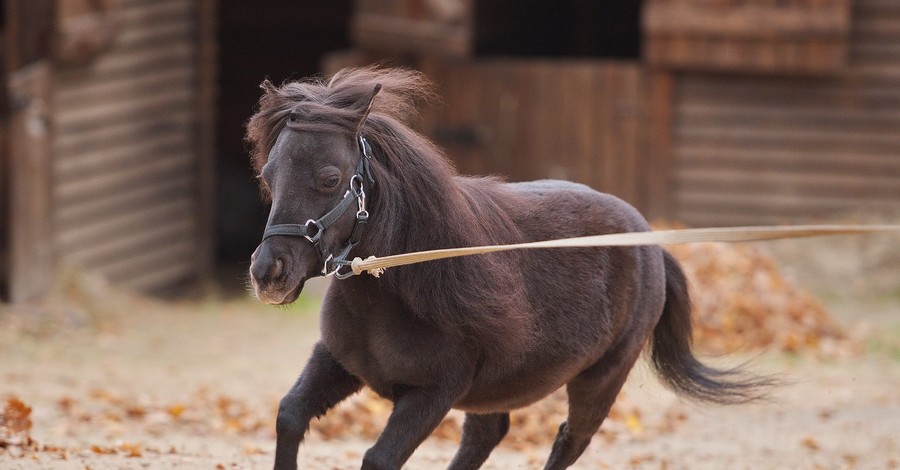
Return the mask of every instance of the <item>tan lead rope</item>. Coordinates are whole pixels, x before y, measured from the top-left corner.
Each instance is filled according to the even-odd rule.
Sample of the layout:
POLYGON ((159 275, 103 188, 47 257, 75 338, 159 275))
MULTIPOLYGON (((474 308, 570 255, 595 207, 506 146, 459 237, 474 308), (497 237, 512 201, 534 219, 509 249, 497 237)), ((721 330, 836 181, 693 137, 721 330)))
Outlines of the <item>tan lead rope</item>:
POLYGON ((358 257, 351 262, 351 267, 354 274, 358 275, 365 272, 377 277, 387 268, 441 259, 512 250, 578 247, 603 247, 677 244, 703 242, 743 242, 832 235, 843 235, 885 232, 900 232, 900 225, 807 225, 805 226, 767 226, 687 229, 644 232, 619 233, 515 244, 432 250, 387 256, 380 258, 372 256, 364 260, 358 257))

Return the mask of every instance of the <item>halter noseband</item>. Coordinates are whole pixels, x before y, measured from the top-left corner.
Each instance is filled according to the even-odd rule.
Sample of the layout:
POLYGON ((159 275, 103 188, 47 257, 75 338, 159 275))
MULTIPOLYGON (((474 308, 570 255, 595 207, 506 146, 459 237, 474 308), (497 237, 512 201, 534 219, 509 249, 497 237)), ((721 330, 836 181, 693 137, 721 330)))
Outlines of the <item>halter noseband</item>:
POLYGON ((275 235, 300 237, 307 240, 316 248, 316 252, 323 266, 321 274, 325 276, 334 275, 339 279, 345 279, 353 275, 352 271, 341 273, 340 268, 350 265, 350 261, 346 259, 353 247, 359 243, 369 216, 366 207, 366 195, 364 189, 364 184, 367 180, 373 186, 375 182, 371 172, 370 163, 372 156, 372 150, 364 135, 358 134, 357 140, 361 156, 356 172, 350 179, 349 188, 339 203, 319 219, 310 219, 304 224, 278 224, 267 226, 264 232, 263 240, 275 235), (328 252, 321 242, 322 233, 350 208, 355 199, 357 206, 356 219, 351 235, 338 255, 334 255, 328 252))

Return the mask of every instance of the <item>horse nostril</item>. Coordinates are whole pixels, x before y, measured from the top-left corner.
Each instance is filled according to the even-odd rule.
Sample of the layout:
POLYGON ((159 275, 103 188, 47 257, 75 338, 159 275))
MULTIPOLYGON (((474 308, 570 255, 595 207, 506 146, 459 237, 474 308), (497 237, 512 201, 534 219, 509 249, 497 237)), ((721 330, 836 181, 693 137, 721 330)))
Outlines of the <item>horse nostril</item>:
POLYGON ((281 258, 277 258, 275 262, 271 277, 274 279, 280 278, 283 272, 284 264, 284 263, 282 259, 281 258))

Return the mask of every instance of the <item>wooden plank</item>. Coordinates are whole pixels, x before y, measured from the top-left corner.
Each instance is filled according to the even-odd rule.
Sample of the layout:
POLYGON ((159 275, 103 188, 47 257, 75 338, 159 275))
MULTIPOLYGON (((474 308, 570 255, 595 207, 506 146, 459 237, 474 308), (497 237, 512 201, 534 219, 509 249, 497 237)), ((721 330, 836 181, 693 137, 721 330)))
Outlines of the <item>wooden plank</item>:
POLYGON ((193 172, 196 176, 195 195, 196 199, 195 232, 196 247, 193 252, 196 271, 202 277, 208 278, 212 276, 214 268, 216 201, 216 184, 215 179, 216 157, 216 119, 218 88, 217 84, 218 76, 218 0, 197 0, 194 13, 196 28, 196 74, 194 79, 195 99, 195 120, 193 147, 197 161, 193 172))
POLYGON ((723 128, 719 129, 707 128, 685 128, 679 135, 685 139, 729 142, 736 144, 757 145, 761 139, 766 140, 765 145, 784 145, 808 143, 814 141, 818 144, 844 145, 851 144, 862 146, 867 146, 879 145, 883 148, 891 148, 896 149, 900 143, 900 134, 889 134, 875 130, 871 130, 864 128, 856 128, 839 131, 834 130, 824 134, 813 128, 756 128, 752 127, 740 128, 723 128))
MULTIPOLYGON (((892 210, 896 208, 894 201, 878 199, 874 200, 867 199, 863 200, 843 197, 806 197, 786 198, 782 195, 767 195, 755 193, 732 192, 724 193, 686 193, 678 194, 678 202, 681 207, 689 207, 695 211, 720 211, 730 213, 742 213, 757 217, 768 214, 797 219, 814 217, 818 218, 833 217, 838 215, 857 214, 863 211, 879 211, 892 210)), ((688 224, 694 222, 687 219, 688 224)))
POLYGON ((687 188, 702 188, 706 191, 723 192, 751 192, 770 196, 783 195, 788 196, 801 195, 814 198, 835 197, 862 199, 875 199, 895 200, 900 199, 900 184, 897 184, 897 175, 885 175, 881 176, 803 172, 799 173, 753 169, 750 176, 746 168, 680 168, 677 174, 680 184, 687 188))
POLYGON ((190 68, 182 67, 163 69, 155 69, 139 76, 116 77, 112 80, 105 80, 101 77, 86 83, 82 86, 69 86, 56 95, 56 103, 63 109, 90 106, 104 100, 115 100, 131 96, 152 95, 167 91, 173 87, 190 85, 193 78, 193 72, 190 68))
POLYGON ((169 110, 190 106, 193 95, 191 88, 177 87, 155 95, 145 96, 136 96, 113 101, 105 101, 89 108, 73 109, 58 113, 57 120, 58 126, 62 131, 69 132, 77 131, 135 117, 140 117, 146 113, 165 112, 169 110))
POLYGON ((86 224, 94 223, 109 218, 111 214, 130 212, 150 204, 190 192, 193 181, 190 175, 180 175, 175 177, 158 180, 146 185, 127 189, 94 199, 90 199, 79 203, 71 203, 59 206, 55 215, 54 222, 56 229, 61 232, 86 224))
POLYGON ((183 132, 178 133, 167 132, 151 135, 143 140, 132 141, 121 145, 112 145, 99 148, 92 152, 86 152, 82 154, 70 154, 68 158, 61 161, 56 165, 55 176, 60 185, 64 186, 73 182, 83 181, 111 174, 121 170, 128 171, 135 170, 143 164, 147 164, 183 150, 192 143, 190 136, 183 132))
POLYGON ((66 83, 79 82, 88 82, 102 76, 108 79, 125 76, 130 77, 151 70, 169 67, 189 67, 193 58, 194 50, 193 45, 180 42, 174 42, 164 47, 152 47, 125 54, 107 54, 100 57, 85 68, 75 71, 67 71, 60 74, 60 81, 66 83))
POLYGON ((194 25, 190 16, 190 10, 187 10, 177 18, 163 22, 153 22, 148 24, 138 23, 131 28, 123 30, 115 40, 114 51, 125 53, 140 49, 144 49, 149 46, 190 42, 194 25))
POLYGON ((53 282, 55 266, 55 258, 52 246, 53 233, 52 220, 53 206, 51 194, 52 188, 52 130, 49 122, 52 92, 52 67, 46 62, 38 62, 18 70, 9 77, 9 90, 13 106, 9 120, 10 189, 9 228, 9 301, 20 302, 33 300, 43 295, 53 282))
POLYGON ((83 245, 111 240, 142 230, 178 219, 190 219, 193 208, 192 200, 183 198, 174 198, 170 201, 154 202, 131 213, 117 214, 111 214, 110 217, 99 222, 81 226, 57 234, 55 245, 62 252, 68 253, 75 248, 83 245))
POLYGON ((130 27, 144 24, 145 25, 173 19, 182 19, 191 15, 193 6, 195 0, 156 0, 151 2, 142 2, 132 6, 124 7, 120 6, 117 17, 124 27, 130 27))
POLYGON ((740 6, 696 4, 692 2, 665 0, 650 0, 645 8, 643 26, 653 35, 685 35, 706 36, 767 38, 776 37, 799 37, 806 38, 820 36, 828 37, 845 35, 850 27, 850 0, 833 0, 819 4, 769 5, 751 2, 741 2, 740 6))
POLYGON ((860 108, 851 108, 832 106, 820 103, 816 105, 798 105, 792 102, 773 103, 769 102, 741 103, 741 113, 733 113, 734 101, 723 102, 712 97, 701 97, 683 105, 681 110, 685 120, 690 120, 691 124, 685 122, 684 125, 766 125, 776 127, 780 125, 777 121, 788 120, 793 124, 818 127, 826 125, 844 128, 849 125, 861 124, 891 126, 895 128, 900 122, 900 109, 894 107, 876 108, 872 107, 860 108))
POLYGON ((807 222, 821 222, 821 218, 817 218, 808 214, 794 215, 780 215, 767 212, 763 213, 744 213, 731 210, 718 210, 706 208, 696 209, 689 207, 679 211, 680 216, 679 222, 691 227, 718 227, 760 225, 784 225, 807 222))
POLYGON ((359 0, 355 7, 355 13, 351 21, 351 34, 355 44, 369 50, 384 51, 388 54, 410 54, 460 58, 471 57, 474 52, 473 2, 469 0, 407 1, 359 0))
POLYGON ((778 103, 790 103, 794 105, 815 106, 832 106, 852 100, 860 100, 856 104, 867 108, 886 101, 892 105, 900 101, 900 89, 895 81, 887 83, 873 83, 868 81, 864 84, 852 79, 853 69, 846 71, 849 77, 845 76, 838 80, 804 80, 802 83, 787 79, 748 79, 744 77, 718 77, 706 74, 686 74, 678 83, 677 93, 686 104, 704 98, 723 103, 746 104, 759 103, 768 103, 774 105, 778 103))
POLYGON ((174 110, 170 113, 162 114, 158 113, 145 115, 138 118, 121 121, 109 125, 60 134, 55 140, 55 145, 58 161, 62 162, 72 158, 78 158, 87 153, 92 153, 99 146, 109 147, 124 146, 145 138, 150 135, 180 133, 189 129, 194 119, 193 111, 187 108, 174 110))
MULTIPOLYGON (((192 240, 183 240, 179 242, 150 247, 147 251, 132 253, 116 262, 102 267, 97 271, 109 278, 120 280, 124 283, 131 279, 142 277, 149 273, 165 270, 175 264, 192 264, 192 250, 196 248, 192 240)), ((175 283, 178 279, 170 279, 168 283, 175 283)))
POLYGON ((900 176, 900 158, 895 154, 870 154, 859 152, 849 152, 843 148, 830 148, 823 146, 818 150, 794 149, 777 146, 773 148, 761 148, 757 146, 749 148, 721 147, 707 144, 692 143, 681 145, 678 149, 679 168, 739 168, 747 170, 794 172, 811 172, 846 173, 861 175, 888 175, 892 177, 900 176))
POLYGON ((354 19, 352 27, 354 42, 371 49, 411 53, 434 54, 459 58, 471 56, 474 48, 472 34, 469 29, 430 21, 416 21, 375 14, 365 14, 354 19))
POLYGON ((673 212, 671 193, 673 189, 673 174, 674 164, 673 139, 674 77, 670 72, 655 70, 649 73, 647 81, 648 93, 645 106, 647 119, 645 136, 647 143, 645 158, 640 159, 639 173, 643 176, 641 206, 645 209, 647 217, 651 219, 662 218, 673 212))
MULTIPOLYGON (((9 106, 8 97, 7 74, 5 70, 5 63, 0 60, 0 302, 9 301, 10 263, 9 228, 11 224, 9 209, 11 193, 11 174, 10 154, 8 150, 9 133, 8 122, 9 106)), ((0 33, 0 51, 5 51, 7 44, 4 37, 0 33)))
MULTIPOLYGON (((146 251, 148 247, 163 246, 179 243, 192 238, 196 228, 194 222, 187 218, 170 221, 170 223, 159 225, 118 237, 110 242, 84 245, 79 246, 70 251, 67 257, 68 262, 75 264, 81 268, 90 269, 102 268, 119 260, 131 253, 146 251)), ((196 267, 196 263, 192 263, 196 267)))
POLYGON ((166 178, 176 176, 180 174, 189 174, 194 158, 192 154, 183 151, 176 153, 170 153, 151 159, 145 159, 138 165, 120 169, 96 176, 92 178, 63 182, 54 190, 54 197, 58 200, 70 203, 102 197, 114 191, 122 191, 155 178, 166 178))
POLYGON ((182 286, 186 283, 196 280, 198 276, 195 265, 191 261, 175 260, 166 266, 156 270, 148 272, 143 272, 139 275, 133 278, 123 279, 121 284, 123 287, 142 292, 155 293, 163 293, 170 290, 176 286, 182 286))
POLYGON ((825 0, 809 2, 697 2, 681 0, 648 0, 643 9, 642 25, 645 31, 644 56, 646 61, 654 66, 683 70, 730 71, 762 74, 817 75, 838 73, 847 65, 851 18, 851 0, 825 0))

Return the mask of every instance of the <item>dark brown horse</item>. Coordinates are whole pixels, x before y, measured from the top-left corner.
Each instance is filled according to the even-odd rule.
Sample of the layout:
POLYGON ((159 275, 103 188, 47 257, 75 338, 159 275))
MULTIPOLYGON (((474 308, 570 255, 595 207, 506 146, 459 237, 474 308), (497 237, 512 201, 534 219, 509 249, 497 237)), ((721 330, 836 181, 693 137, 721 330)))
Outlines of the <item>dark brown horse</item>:
MULTIPOLYGON (((298 448, 311 421, 366 385, 395 405, 383 433, 363 458, 362 469, 398 469, 452 408, 466 411, 462 441, 450 469, 478 469, 508 430, 510 410, 532 404, 565 384, 569 399, 569 417, 560 427, 545 468, 563 469, 576 461, 600 426, 645 344, 652 343, 652 362, 664 381, 676 391, 702 400, 729 404, 754 399, 763 381, 709 368, 697 361, 691 351, 691 308, 685 278, 677 262, 660 247, 540 250, 451 259, 389 269, 379 279, 366 275, 332 282, 321 310, 321 339, 297 382, 281 402, 277 419, 276 468, 296 468, 298 448)), ((271 304, 293 303, 308 278, 335 271, 342 278, 352 256, 384 255, 439 248, 512 243, 617 232, 650 230, 644 218, 625 202, 582 185, 559 181, 504 183, 490 178, 460 177, 433 144, 403 124, 417 100, 430 98, 430 87, 420 74, 406 70, 366 68, 343 70, 327 82, 311 80, 276 87, 265 81, 257 113, 249 120, 247 137, 264 194, 271 198, 272 207, 264 239, 252 256, 251 279, 258 299, 271 304)))

